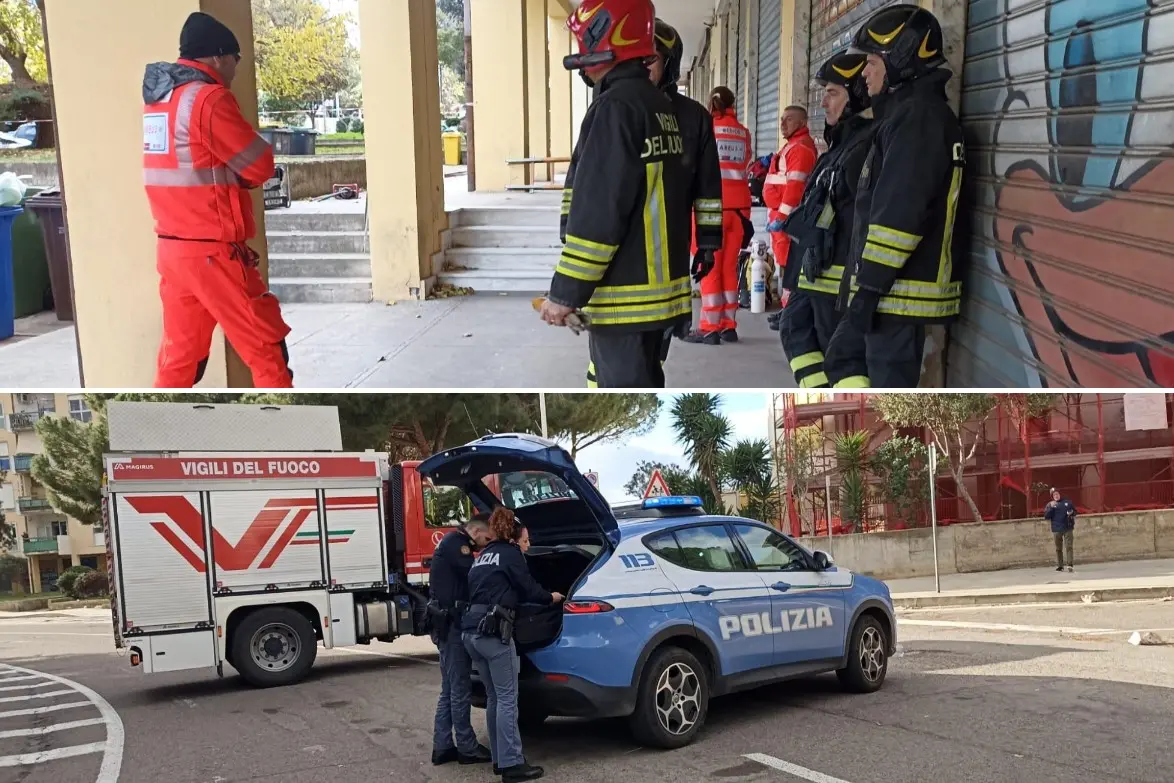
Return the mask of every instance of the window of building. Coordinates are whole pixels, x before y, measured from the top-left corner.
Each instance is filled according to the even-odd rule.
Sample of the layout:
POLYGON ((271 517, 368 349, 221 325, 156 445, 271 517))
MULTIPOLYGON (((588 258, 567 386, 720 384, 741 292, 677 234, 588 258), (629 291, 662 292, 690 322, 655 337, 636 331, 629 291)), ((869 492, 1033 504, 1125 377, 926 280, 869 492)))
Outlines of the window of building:
POLYGON ((70 395, 68 399, 70 417, 80 422, 87 423, 92 420, 92 411, 88 408, 88 404, 83 395, 70 395))
POLYGON ((761 571, 805 571, 810 569, 806 556, 800 548, 777 532, 751 525, 736 525, 735 529, 749 552, 755 568, 761 571))
POLYGON ((4 407, 2 402, 0 402, 0 430, 7 430, 8 426, 7 417, 6 418, 4 407))

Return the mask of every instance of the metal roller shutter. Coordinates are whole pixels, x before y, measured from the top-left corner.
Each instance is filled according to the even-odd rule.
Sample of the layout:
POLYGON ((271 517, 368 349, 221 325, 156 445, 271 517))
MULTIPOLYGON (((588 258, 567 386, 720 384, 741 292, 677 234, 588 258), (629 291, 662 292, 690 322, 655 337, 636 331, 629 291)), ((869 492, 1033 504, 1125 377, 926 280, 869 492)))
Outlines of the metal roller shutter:
POLYGON ((809 70, 812 80, 809 86, 808 109, 810 116, 810 129, 815 139, 822 139, 825 125, 823 112, 820 107, 823 89, 814 83, 814 76, 824 61, 836 51, 849 45, 853 34, 865 18, 883 7, 897 4, 899 0, 813 0, 811 16, 811 39, 809 59, 809 70))
POLYGON ((779 122, 780 114, 779 95, 782 0, 760 0, 758 20, 758 76, 755 127, 755 155, 759 157, 777 152, 779 148, 779 122))
POLYGON ((971 220, 970 271, 962 321, 953 328, 947 375, 952 385, 1085 387, 1174 386, 1174 158, 1169 154, 1174 135, 1174 4, 1144 0, 970 0, 961 113, 968 140, 968 177, 973 203, 961 213, 971 220))
POLYGON ((731 48, 731 65, 734 71, 733 78, 730 85, 733 89, 737 99, 736 108, 740 118, 745 122, 744 112, 745 104, 743 93, 746 77, 746 38, 747 34, 745 6, 743 0, 734 0, 731 6, 731 14, 735 15, 736 22, 732 26, 734 33, 731 48))

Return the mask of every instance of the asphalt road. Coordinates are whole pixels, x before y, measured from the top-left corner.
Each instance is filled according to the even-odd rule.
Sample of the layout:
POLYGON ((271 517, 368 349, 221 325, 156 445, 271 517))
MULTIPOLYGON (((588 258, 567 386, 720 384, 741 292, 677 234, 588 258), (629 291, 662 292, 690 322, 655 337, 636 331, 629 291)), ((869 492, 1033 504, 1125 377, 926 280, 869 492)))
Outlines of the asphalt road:
MULTIPOLYGON (((1168 781, 1174 764, 1170 727, 1174 725, 1174 646, 1135 647, 1124 642, 1129 630, 1174 628, 1174 605, 1168 602, 926 611, 902 614, 901 656, 893 661, 885 689, 871 696, 843 695, 831 675, 716 700, 703 736, 689 748, 667 753, 635 747, 622 722, 554 721, 524 738, 528 758, 547 767, 549 780, 599 783, 632 780, 869 783, 939 780, 1052 782, 1168 781)), ((397 645, 372 645, 369 652, 321 651, 312 678, 298 686, 262 691, 245 688, 234 675, 221 680, 203 672, 143 678, 112 650, 109 621, 98 619, 0 620, 0 687, 37 686, 0 692, 0 783, 105 783, 101 765, 120 744, 120 781, 277 781, 301 783, 389 780, 475 781, 492 779, 488 769, 429 766, 432 708, 439 687, 434 656, 397 656, 397 645), (83 755, 55 759, 53 750, 99 746, 83 755), (62 678, 49 681, 5 667, 5 663, 62 678), (85 701, 63 710, 26 714, 19 711, 85 701), (8 702, 1 699, 62 690, 57 696, 8 702), (119 726, 112 725, 95 699, 110 703, 119 726), (93 721, 85 725, 37 733, 69 721, 93 721)))

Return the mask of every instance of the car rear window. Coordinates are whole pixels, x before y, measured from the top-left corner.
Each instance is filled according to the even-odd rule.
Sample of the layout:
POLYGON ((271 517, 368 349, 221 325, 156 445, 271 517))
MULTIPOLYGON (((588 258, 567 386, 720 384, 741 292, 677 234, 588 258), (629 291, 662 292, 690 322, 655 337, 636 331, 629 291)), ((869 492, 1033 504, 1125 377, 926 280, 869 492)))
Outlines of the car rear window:
POLYGON ((672 532, 666 532, 645 541, 649 550, 673 564, 685 567, 685 558, 672 532))

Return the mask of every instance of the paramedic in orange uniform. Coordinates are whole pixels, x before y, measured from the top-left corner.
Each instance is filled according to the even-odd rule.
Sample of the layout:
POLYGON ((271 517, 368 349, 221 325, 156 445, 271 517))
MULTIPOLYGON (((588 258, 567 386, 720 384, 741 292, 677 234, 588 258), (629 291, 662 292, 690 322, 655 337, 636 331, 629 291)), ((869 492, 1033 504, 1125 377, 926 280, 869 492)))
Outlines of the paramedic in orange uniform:
POLYGON ((261 186, 276 173, 272 149, 245 119, 230 88, 240 59, 240 45, 230 29, 206 13, 193 13, 182 28, 179 62, 149 64, 144 77, 144 163, 146 188, 158 237, 157 266, 163 310, 163 337, 157 359, 156 388, 191 388, 205 373, 215 326, 220 325, 227 339, 251 371, 257 388, 287 388, 293 386, 285 339, 290 331, 282 317, 279 302, 269 291, 258 270, 258 255, 245 243, 257 233, 250 190, 261 186))
POLYGON ((715 89, 710 98, 709 108, 714 118, 714 129, 722 178, 723 226, 723 247, 715 253, 715 267, 701 280, 702 314, 700 330, 682 338, 687 342, 714 345, 737 342, 737 322, 739 277, 738 266, 740 252, 747 246, 754 232, 750 218, 752 202, 748 172, 748 168, 753 159, 750 131, 738 121, 735 109, 735 96, 729 88, 723 86, 715 89))
MULTIPOLYGON (((790 248, 790 238, 782 229, 782 224, 800 204, 808 179, 817 161, 818 152, 808 128, 808 115, 804 108, 797 106, 789 106, 784 111, 781 128, 785 143, 779 153, 773 158, 764 187, 763 199, 768 209, 768 224, 776 266, 777 280, 781 282, 783 269, 786 265, 790 248)), ((777 329, 781 311, 768 317, 772 329, 777 329)), ((780 296, 785 297, 788 293, 780 287, 780 296)))

